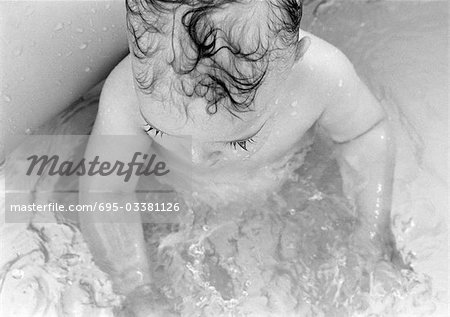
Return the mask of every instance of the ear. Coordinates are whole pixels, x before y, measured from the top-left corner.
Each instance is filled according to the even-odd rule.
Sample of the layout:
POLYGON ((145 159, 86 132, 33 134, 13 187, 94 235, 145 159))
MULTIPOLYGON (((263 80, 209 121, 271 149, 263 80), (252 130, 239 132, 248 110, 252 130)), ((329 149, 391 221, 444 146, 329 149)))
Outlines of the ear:
POLYGON ((299 40, 299 41, 297 44, 297 46, 295 54, 295 60, 296 62, 302 58, 308 49, 311 43, 311 39, 308 37, 306 36, 299 40))

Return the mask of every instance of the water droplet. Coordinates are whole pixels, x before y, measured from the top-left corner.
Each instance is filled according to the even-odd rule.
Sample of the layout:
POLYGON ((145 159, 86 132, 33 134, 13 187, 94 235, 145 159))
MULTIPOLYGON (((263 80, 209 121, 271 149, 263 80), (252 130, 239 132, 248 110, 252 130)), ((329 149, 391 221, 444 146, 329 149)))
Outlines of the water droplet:
POLYGON ((192 244, 189 248, 188 250, 190 255, 194 257, 202 257, 204 254, 205 250, 203 246, 204 245, 198 244, 192 244))
POLYGON ((60 57, 62 56, 62 53, 58 52, 60 53, 57 53, 57 56, 60 57))
POLYGON ((291 215, 295 215, 296 211, 293 207, 292 209, 289 210, 289 214, 291 215))
POLYGON ((82 50, 86 49, 88 45, 86 43, 82 43, 79 47, 80 50, 82 50))
POLYGON ((344 83, 342 78, 341 80, 340 78, 338 85, 339 87, 343 87, 343 83, 344 83))
POLYGON ((207 225, 203 225, 202 227, 203 231, 208 231, 209 230, 209 226, 207 225))
POLYGON ((319 201, 323 199, 323 195, 322 192, 318 191, 317 191, 313 196, 308 198, 308 200, 313 201, 319 201))
POLYGON ((298 105, 298 101, 295 101, 291 103, 291 107, 297 107, 298 105))
POLYGON ((103 27, 102 30, 103 31, 105 32, 109 29, 107 27, 103 27))
POLYGON ((29 128, 28 127, 25 131, 26 134, 29 135, 32 133, 31 129, 29 128))
POLYGON ((275 105, 278 105, 279 104, 279 100, 278 97, 275 101, 275 105))
POLYGON ((84 32, 83 28, 76 28, 76 32, 81 33, 83 33, 84 32))
POLYGON ((15 269, 11 272, 11 276, 15 279, 22 279, 24 276, 24 271, 19 269, 15 269))
POLYGON ((83 70, 86 72, 90 72, 91 70, 91 68, 89 67, 87 67, 83 70))
POLYGON ((73 53, 74 52, 70 51, 66 53, 65 56, 66 57, 68 57, 72 55, 73 53))
POLYGON ((115 24, 112 24, 111 27, 114 28, 115 28, 115 24))
POLYGON ((14 56, 18 57, 19 56, 22 54, 23 48, 21 47, 17 47, 14 51, 14 53, 13 51, 14 56))
POLYGON ((57 23, 54 28, 54 31, 59 31, 63 29, 64 28, 64 24, 60 22, 61 23, 57 23))
POLYGON ((9 103, 9 101, 10 103, 12 99, 11 98, 9 95, 4 95, 4 100, 9 103))

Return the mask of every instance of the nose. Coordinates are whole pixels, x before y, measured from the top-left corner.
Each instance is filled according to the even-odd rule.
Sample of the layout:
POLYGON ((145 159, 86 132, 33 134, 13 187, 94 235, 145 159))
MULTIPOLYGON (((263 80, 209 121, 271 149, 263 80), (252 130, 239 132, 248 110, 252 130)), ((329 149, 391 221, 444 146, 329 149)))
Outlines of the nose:
POLYGON ((191 147, 192 161, 193 164, 198 165, 203 165, 212 166, 216 164, 220 159, 222 155, 222 151, 208 149, 204 146, 200 144, 195 144, 193 143, 191 147))

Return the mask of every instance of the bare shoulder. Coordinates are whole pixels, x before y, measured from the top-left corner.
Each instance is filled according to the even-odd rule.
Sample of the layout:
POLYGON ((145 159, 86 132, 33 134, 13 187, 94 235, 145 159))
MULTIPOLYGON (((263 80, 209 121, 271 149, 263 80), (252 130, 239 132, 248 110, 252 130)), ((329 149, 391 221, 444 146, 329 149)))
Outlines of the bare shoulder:
POLYGON ((136 99, 134 90, 133 79, 130 57, 128 55, 118 64, 108 76, 103 87, 101 98, 104 103, 104 106, 111 107, 118 106, 119 102, 121 107, 130 107, 133 102, 136 99))
POLYGON ((320 102, 322 114, 320 116, 319 123, 330 135, 336 142, 344 142, 362 133, 384 118, 385 114, 380 104, 357 74, 352 64, 346 56, 338 49, 329 43, 310 34, 305 32, 304 36, 311 37, 311 44, 302 61, 300 61, 301 68, 299 68, 300 77, 305 76, 309 79, 307 83, 309 90, 320 96, 315 101, 320 102))
MULTIPOLYGON (((309 48, 306 52, 299 64, 300 71, 305 75, 309 75, 320 82, 320 86, 326 89, 331 88, 336 86, 336 81, 352 79, 357 80, 359 79, 352 64, 343 52, 328 42, 308 32, 301 31, 300 37, 309 37, 311 41, 309 48)), ((317 82, 313 80, 312 84, 316 84, 317 82)))
POLYGON ((102 90, 97 118, 95 125, 95 129, 103 135, 107 130, 109 134, 126 134, 135 133, 139 131, 141 123, 139 112, 139 108, 133 82, 133 78, 130 58, 128 56, 119 63, 109 75, 106 80, 102 90))
POLYGON ((302 100, 305 111, 309 111, 313 114, 314 120, 318 120, 327 108, 340 102, 350 90, 356 90, 361 84, 352 64, 342 51, 331 44, 310 33, 301 30, 299 35, 301 39, 306 37, 310 39, 310 43, 308 47, 301 58, 295 63, 291 74, 292 80, 295 84, 298 99, 302 100))

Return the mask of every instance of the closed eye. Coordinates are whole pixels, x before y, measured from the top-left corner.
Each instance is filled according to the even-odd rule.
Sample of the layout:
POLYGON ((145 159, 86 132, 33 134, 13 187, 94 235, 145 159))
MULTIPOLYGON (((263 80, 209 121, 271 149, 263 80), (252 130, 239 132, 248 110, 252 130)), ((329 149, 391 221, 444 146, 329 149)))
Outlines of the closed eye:
POLYGON ((265 125, 266 122, 264 122, 258 130, 249 136, 245 137, 241 140, 231 141, 226 143, 236 150, 238 146, 239 147, 246 151, 248 151, 247 146, 250 142, 250 144, 254 144, 255 142, 254 138, 262 129, 265 125))
POLYGON ((144 127, 144 129, 147 134, 154 133, 155 136, 158 136, 158 134, 162 137, 163 134, 165 134, 161 131, 155 128, 148 123, 146 123, 144 127))
POLYGON ((240 141, 236 141, 228 142, 228 144, 236 150, 238 146, 243 149, 243 150, 248 151, 247 147, 247 143, 248 143, 252 144, 256 142, 251 138, 248 138, 250 139, 240 141))
POLYGON ((167 134, 162 131, 156 128, 152 125, 151 125, 142 112, 142 110, 143 109, 139 108, 141 116, 141 117, 145 122, 144 129, 146 133, 150 135, 150 133, 154 133, 156 137, 158 134, 162 137, 163 134, 167 134))

